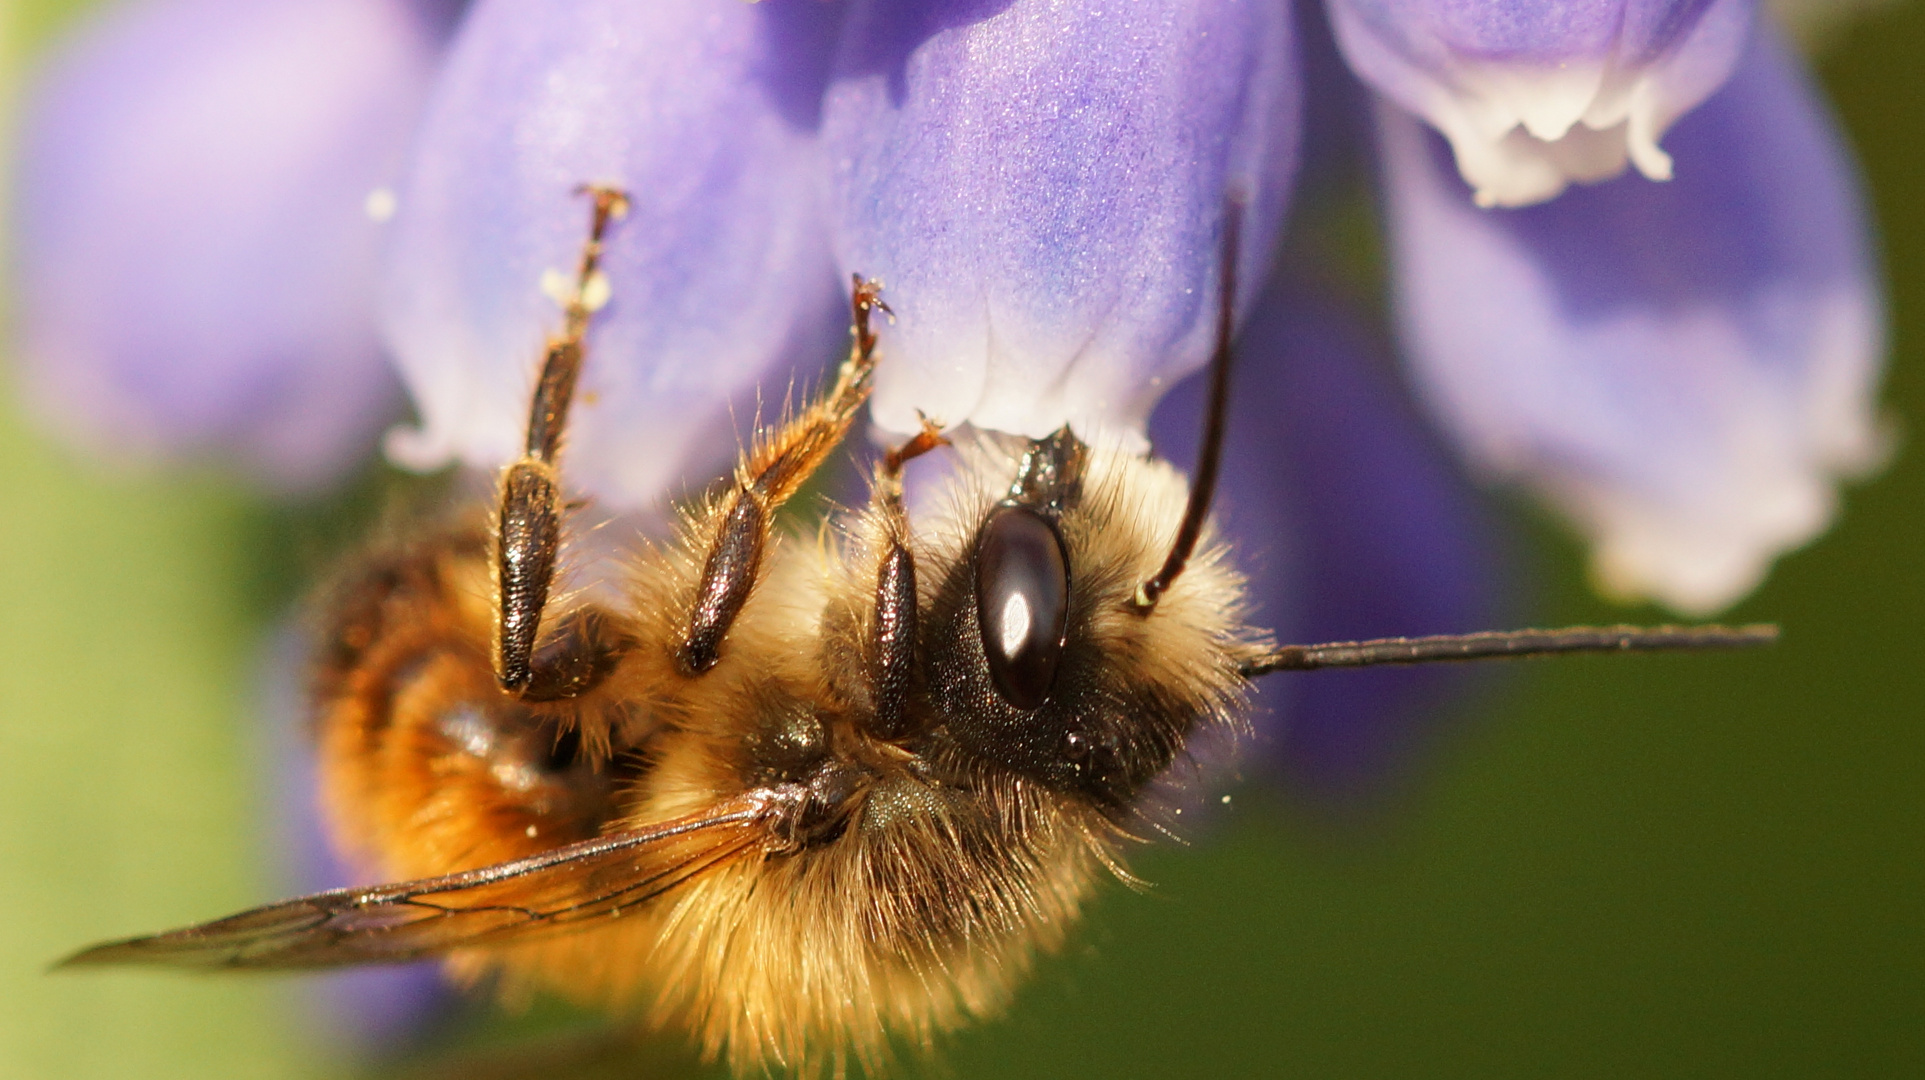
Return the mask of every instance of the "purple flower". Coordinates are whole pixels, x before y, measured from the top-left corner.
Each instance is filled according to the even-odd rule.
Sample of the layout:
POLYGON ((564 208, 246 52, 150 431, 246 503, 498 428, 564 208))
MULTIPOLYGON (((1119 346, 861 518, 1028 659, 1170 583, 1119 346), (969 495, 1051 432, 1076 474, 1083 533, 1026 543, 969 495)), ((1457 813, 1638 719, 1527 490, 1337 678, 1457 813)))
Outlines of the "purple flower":
MULTIPOLYGON (((542 343, 561 318, 541 282, 573 261, 585 213, 576 184, 619 184, 634 202, 607 249, 608 302, 591 325, 585 383, 563 464, 571 481, 615 510, 655 505, 711 477, 735 448, 730 422, 820 371, 846 333, 840 294, 852 272, 881 278, 894 311, 874 403, 879 427, 907 433, 920 410, 946 423, 1039 434, 1061 424, 1186 455, 1190 438, 1176 398, 1151 426, 1158 400, 1206 358, 1227 208, 1242 209, 1246 365, 1224 507, 1272 622, 1293 637, 1466 629, 1491 616, 1495 571, 1481 515, 1412 409, 1428 413, 1475 467, 1540 494, 1589 536, 1606 585, 1696 612, 1738 600, 1778 554, 1823 530, 1839 478, 1870 463, 1882 309, 1850 161, 1808 85, 1745 0, 1330 0, 1321 7, 1275 0, 848 0, 477 1, 443 49, 437 22, 402 0, 147 0, 77 41, 40 82, 28 116, 16 263, 28 314, 22 372, 52 423, 99 442, 157 453, 226 447, 269 475, 311 480, 335 471, 386 412, 374 327, 419 417, 388 441, 402 464, 498 467, 515 452, 542 343), (1400 403, 1368 359, 1392 345, 1298 286, 1317 270, 1276 254, 1300 156, 1322 167, 1344 147, 1375 145, 1391 234, 1393 325, 1417 395, 1400 403)), ((1429 694, 1421 682, 1358 675, 1273 693, 1298 696, 1279 754, 1301 776, 1359 782, 1409 747, 1392 701, 1429 694)))
POLYGON ((1225 198, 1238 190, 1249 200, 1243 279, 1260 281, 1295 170, 1299 90, 1288 7, 1263 0, 1138 0, 1113 6, 1037 3, 858 4, 846 30, 841 60, 827 97, 824 135, 837 253, 843 269, 882 279, 895 312, 888 364, 879 370, 874 412, 879 424, 899 432, 916 431, 918 409, 942 421, 1041 436, 1069 420, 1087 435, 1099 430, 1141 439, 1147 413, 1171 382, 1202 365, 1210 349, 1225 198))
POLYGON ((568 465, 572 480, 619 504, 645 505, 719 470, 736 445, 729 432, 730 406, 778 368, 784 381, 799 362, 818 364, 847 331, 815 182, 821 149, 813 136, 836 9, 817 0, 782 0, 760 5, 709 0, 585 0, 560 6, 540 0, 495 0, 477 5, 447 58, 400 195, 383 288, 387 336, 421 416, 421 430, 401 432, 389 447, 405 464, 434 468, 454 458, 480 468, 496 468, 519 452, 535 363, 560 311, 540 286, 545 272, 572 266, 583 236, 583 204, 570 191, 583 182, 615 183, 631 193, 631 210, 610 241, 605 266, 614 294, 592 328, 580 402, 570 421, 568 465))
POLYGON ((1612 593, 1653 597, 1686 613, 1713 613, 1752 590, 1777 554, 1819 534, 1835 512, 1837 477, 1862 472, 1880 457, 1872 400, 1882 355, 1882 312, 1860 203, 1845 151, 1792 57, 1768 35, 1759 34, 1728 85, 1678 125, 1672 144, 1680 158, 1705 163, 1662 185, 1627 176, 1529 209, 1481 211, 1443 160, 1438 142, 1401 113, 1385 109, 1381 120, 1399 308, 1417 383, 1476 466, 1539 487, 1592 539, 1597 580, 1612 593), (1486 300, 1492 289, 1512 304, 1500 314, 1486 300))
POLYGON ((20 145, 19 192, 13 209, 20 373, 34 411, 44 422, 90 447, 122 459, 223 454, 275 487, 302 490, 323 483, 360 458, 400 402, 377 337, 374 306, 380 229, 369 213, 371 195, 397 179, 433 68, 441 25, 430 5, 399 0, 142 0, 109 10, 48 65, 30 94, 20 145))
POLYGON ((1347 59, 1360 76, 1391 100, 1427 120, 1451 141, 1459 168, 1481 207, 1527 205, 1555 197, 1572 181, 1591 182, 1617 176, 1630 161, 1649 180, 1671 179, 1674 162, 1658 143, 1672 124, 1718 89, 1732 71, 1750 30, 1754 5, 1746 0, 1579 0, 1565 3, 1469 2, 1462 0, 1329 0, 1332 24, 1347 59))

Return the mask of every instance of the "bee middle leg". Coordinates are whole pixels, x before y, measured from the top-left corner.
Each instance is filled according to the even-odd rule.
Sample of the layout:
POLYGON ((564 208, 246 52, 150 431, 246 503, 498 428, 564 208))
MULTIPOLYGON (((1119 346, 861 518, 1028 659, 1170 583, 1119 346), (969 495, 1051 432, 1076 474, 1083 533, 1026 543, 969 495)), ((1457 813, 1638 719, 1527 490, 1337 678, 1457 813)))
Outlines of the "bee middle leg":
POLYGON ((567 614, 551 631, 549 642, 537 648, 560 549, 564 508, 557 462, 573 395, 585 354, 584 337, 591 314, 607 299, 607 286, 600 269, 603 241, 610 223, 626 214, 627 196, 614 188, 587 186, 581 190, 593 199, 590 234, 582 249, 571 293, 563 299, 564 321, 561 331, 549 340, 533 396, 522 456, 503 471, 499 486, 495 531, 496 622, 493 649, 496 678, 503 689, 531 702, 573 698, 595 687, 632 643, 610 614, 590 607, 567 614))
POLYGON ((880 299, 880 284, 856 275, 851 287, 852 346, 831 387, 772 433, 759 439, 737 468, 733 490, 713 507, 700 530, 712 537, 676 654, 676 664, 686 676, 702 675, 717 663, 724 638, 753 590, 769 539, 775 511, 802 486, 844 439, 857 411, 869 396, 876 355, 876 338, 870 322, 875 310, 889 311, 880 299))
POLYGON ((907 461, 946 444, 938 424, 923 416, 921 432, 887 453, 877 464, 873 484, 872 507, 879 516, 882 532, 868 642, 873 708, 866 725, 872 735, 889 741, 911 735, 911 720, 908 706, 915 675, 918 628, 918 590, 915 561, 909 546, 909 525, 903 497, 902 472, 907 461))

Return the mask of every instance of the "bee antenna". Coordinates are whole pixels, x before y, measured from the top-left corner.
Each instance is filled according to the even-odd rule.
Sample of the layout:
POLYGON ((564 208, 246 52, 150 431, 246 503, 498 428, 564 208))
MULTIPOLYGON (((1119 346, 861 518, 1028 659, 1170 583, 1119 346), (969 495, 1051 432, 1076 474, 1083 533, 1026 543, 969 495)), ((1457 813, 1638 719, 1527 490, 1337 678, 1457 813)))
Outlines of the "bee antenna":
POLYGON ((1750 648, 1771 645, 1780 638, 1779 628, 1769 623, 1732 627, 1717 625, 1639 627, 1623 625, 1601 627, 1581 626, 1552 629, 1534 629, 1284 646, 1246 659, 1238 667, 1245 679, 1282 671, 1521 658, 1573 653, 1640 652, 1750 648))
POLYGON ((1221 462, 1229 402, 1241 226, 1248 199, 1242 189, 1234 189, 1226 196, 1216 341, 1211 363, 1211 376, 1202 443, 1185 511, 1171 550, 1156 575, 1138 585, 1132 603, 1137 612, 1148 615, 1185 567, 1197 544, 1209 512, 1221 462))

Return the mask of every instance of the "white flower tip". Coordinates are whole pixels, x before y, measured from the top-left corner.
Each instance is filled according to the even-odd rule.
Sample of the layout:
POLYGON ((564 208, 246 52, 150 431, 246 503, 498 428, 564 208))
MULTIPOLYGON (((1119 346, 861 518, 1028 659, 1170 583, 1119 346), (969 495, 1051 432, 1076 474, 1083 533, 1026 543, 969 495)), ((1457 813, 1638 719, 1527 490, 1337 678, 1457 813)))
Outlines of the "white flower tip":
POLYGON ((1630 160, 1647 180, 1660 182, 1673 179, 1673 160, 1670 155, 1660 148, 1654 139, 1631 139, 1628 148, 1630 160))
POLYGON ((364 211, 369 220, 378 223, 386 223, 394 217, 398 207, 398 199, 396 193, 389 187, 380 187, 368 192, 364 202, 364 211))
POLYGON ((1649 181, 1663 182, 1673 179, 1673 158, 1654 140, 1629 129, 1637 125, 1624 121, 1601 130, 1579 122, 1554 140, 1541 138, 1524 125, 1518 125, 1494 142, 1470 132, 1450 136, 1461 177, 1474 188, 1473 200, 1479 208, 1514 208, 1538 204, 1557 197, 1572 183, 1599 183, 1620 177, 1628 163, 1649 181))
POLYGON ((1435 93, 1420 112, 1449 139, 1463 180, 1474 189, 1476 204, 1484 208, 1529 206, 1555 198, 1572 183, 1599 183, 1619 177, 1629 164, 1653 182, 1672 179, 1674 161, 1658 143, 1672 119, 1670 102, 1658 88, 1639 83, 1629 92, 1610 92, 1593 77, 1572 82, 1569 72, 1498 69, 1482 73, 1482 79, 1454 94, 1435 93))
POLYGON ((1859 438, 1853 439, 1849 433, 1841 439, 1841 444, 1835 456, 1840 476, 1854 480, 1868 477, 1880 472, 1889 465, 1905 441, 1903 420, 1893 412, 1879 412, 1860 434, 1859 438))
POLYGON ((1593 555, 1592 574, 1598 591, 1610 598, 1626 601, 1652 600, 1689 617, 1713 616, 1746 596, 1763 581, 1775 559, 1821 535, 1836 514, 1837 496, 1828 478, 1812 476, 1742 503, 1743 511, 1726 503, 1723 517, 1683 515, 1650 507, 1641 512, 1624 506, 1603 521, 1593 555))
POLYGON ((552 268, 542 271, 539 287, 542 293, 559 307, 567 310, 578 304, 587 312, 592 314, 606 306, 612 295, 612 288, 606 274, 600 269, 593 271, 587 279, 578 285, 572 278, 558 270, 552 268))
POLYGON ((385 455, 396 466, 409 471, 420 473, 433 472, 445 467, 454 460, 455 455, 452 449, 425 429, 407 424, 400 424, 390 429, 384 436, 383 447, 385 455))
POLYGON ((1520 118, 1520 125, 1530 137, 1541 142, 1554 143, 1564 138, 1578 121, 1573 117, 1558 115, 1545 115, 1534 112, 1524 112, 1520 118))
POLYGON ((1651 600, 1692 619, 1712 617, 1752 591, 1763 579, 1775 553, 1703 550, 1687 556, 1675 554, 1655 562, 1645 554, 1603 544, 1594 553, 1590 571, 1595 590, 1608 599, 1629 605, 1651 600))
POLYGON ((610 300, 612 292, 608 276, 599 269, 592 273, 582 287, 580 300, 583 309, 591 313, 601 310, 610 300))

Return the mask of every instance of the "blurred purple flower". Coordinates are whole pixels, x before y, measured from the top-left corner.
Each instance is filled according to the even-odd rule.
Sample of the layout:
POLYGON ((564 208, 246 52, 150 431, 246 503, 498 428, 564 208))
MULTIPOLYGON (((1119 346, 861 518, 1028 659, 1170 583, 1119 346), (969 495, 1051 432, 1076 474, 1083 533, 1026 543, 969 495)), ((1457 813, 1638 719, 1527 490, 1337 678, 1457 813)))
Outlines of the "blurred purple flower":
MULTIPOLYGON (((570 190, 585 180, 625 186, 635 206, 609 243, 610 302, 598 317, 564 468, 573 481, 617 511, 647 506, 707 478, 732 450, 730 414, 817 372, 846 332, 838 296, 852 271, 882 278, 895 311, 873 413, 884 430, 913 431, 918 409, 947 423, 1039 433, 1065 422, 1125 442, 1148 442, 1151 408, 1206 356, 1226 204, 1245 198, 1246 367, 1225 507, 1273 622, 1295 637, 1465 629, 1488 617, 1496 575, 1475 504, 1368 358, 1381 350, 1349 318, 1261 288, 1303 157, 1377 141, 1392 234, 1393 312, 1418 399, 1476 465, 1546 496, 1590 535, 1611 586, 1699 612, 1737 600, 1780 552, 1824 528, 1838 476, 1869 461, 1882 314, 1850 161, 1791 59, 1760 35, 1749 0, 1326 0, 1143 0, 1100 6, 1066 0, 579 0, 477 0, 444 50, 440 21, 405 0, 142 0, 74 43, 32 96, 17 218, 26 334, 23 374, 54 422, 107 445, 159 453, 225 446, 268 475, 308 482, 341 468, 384 411, 389 373, 376 359, 376 321, 420 419, 388 443, 405 465, 498 467, 516 448, 543 337, 560 319, 540 283, 573 260, 585 211, 570 190), (1461 182, 1412 113, 1448 137, 1461 182), (1373 109, 1327 107, 1374 94, 1373 109)), ((1431 684, 1393 674, 1305 680, 1280 753, 1300 775, 1361 782, 1403 746, 1393 707, 1431 684)), ((1173 455, 1190 446, 1175 401, 1154 429, 1173 455)))
POLYGON ((1729 84, 1678 125, 1672 144, 1681 160, 1698 163, 1665 185, 1628 177, 1571 192, 1552 203, 1515 210, 1480 211, 1443 159, 1440 145, 1405 115, 1386 108, 1381 124, 1399 307, 1417 384, 1475 464, 1498 475, 1522 478, 1547 493, 1592 539, 1597 579, 1611 593, 1654 598, 1693 615, 1719 611, 1757 586, 1776 555, 1821 533, 1835 512, 1837 477, 1862 472, 1880 458, 1873 402, 1883 348, 1880 298, 1861 204, 1845 150, 1795 61, 1769 34, 1758 34, 1729 84), (1509 302, 1499 318, 1488 302, 1493 292, 1509 302))
POLYGON ((1670 125, 1713 93, 1730 75, 1750 30, 1755 6, 1748 0, 1568 0, 1562 3, 1443 0, 1328 0, 1333 27, 1347 59, 1361 77, 1393 101, 1430 122, 1451 141, 1458 166, 1481 206, 1523 206, 1555 197, 1572 181, 1591 182, 1617 176, 1630 161, 1649 180, 1670 179, 1674 163, 1659 144, 1670 125))
POLYGON ((28 96, 13 214, 20 373, 36 416, 89 447, 124 460, 222 454, 274 487, 299 490, 323 484, 358 460, 401 403, 377 338, 374 303, 380 232, 368 212, 370 194, 398 178, 447 16, 438 5, 396 0, 141 0, 108 10, 48 66, 28 96))

